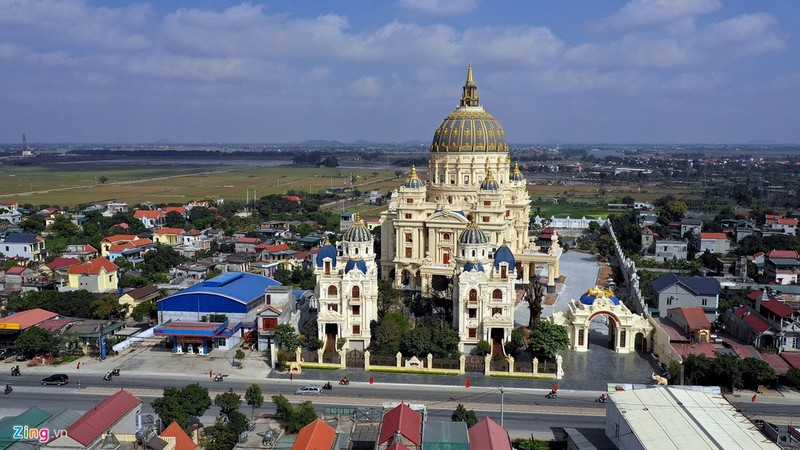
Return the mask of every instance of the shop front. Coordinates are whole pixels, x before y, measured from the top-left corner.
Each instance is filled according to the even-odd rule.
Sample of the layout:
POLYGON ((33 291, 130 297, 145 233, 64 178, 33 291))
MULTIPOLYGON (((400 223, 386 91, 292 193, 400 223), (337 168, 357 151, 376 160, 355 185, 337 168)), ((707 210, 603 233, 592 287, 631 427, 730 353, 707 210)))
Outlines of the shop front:
POLYGON ((220 323, 170 321, 155 328, 154 335, 165 337, 172 348, 172 353, 177 354, 207 355, 214 349, 228 350, 235 347, 240 342, 240 331, 242 327, 242 323, 231 324, 227 322, 220 323))

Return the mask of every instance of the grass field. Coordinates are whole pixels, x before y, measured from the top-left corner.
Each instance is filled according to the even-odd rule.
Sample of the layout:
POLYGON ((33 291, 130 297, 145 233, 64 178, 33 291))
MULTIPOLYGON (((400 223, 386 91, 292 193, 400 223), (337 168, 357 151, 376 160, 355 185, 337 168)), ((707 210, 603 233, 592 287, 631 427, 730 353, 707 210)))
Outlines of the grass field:
MULTIPOLYGON (((207 198, 234 200, 243 200, 249 195, 283 194, 290 190, 319 192, 332 187, 352 187, 364 192, 375 190, 384 194, 398 187, 406 177, 395 177, 396 168, 357 169, 341 168, 308 168, 289 166, 266 166, 262 167, 204 164, 143 164, 110 161, 105 163, 65 164, 38 166, 0 166, 0 200, 15 200, 21 203, 58 205, 64 207, 104 202, 113 199, 127 202, 131 205, 148 201, 156 203, 185 203, 192 200, 207 198), (108 177, 105 184, 99 182, 100 177, 108 177)), ((606 205, 628 195, 642 201, 651 201, 668 194, 681 198, 691 198, 693 193, 681 188, 658 189, 633 185, 605 185, 602 197, 599 185, 586 184, 569 186, 542 183, 529 185, 528 190, 533 202, 532 211, 539 207, 543 216, 568 215, 574 218, 605 216, 609 213, 606 205), (560 204, 552 203, 552 198, 562 198, 560 204)), ((345 209, 359 212, 365 217, 377 217, 386 206, 352 205, 348 204, 345 209)), ((426 178, 425 170, 421 168, 420 177, 426 178)))

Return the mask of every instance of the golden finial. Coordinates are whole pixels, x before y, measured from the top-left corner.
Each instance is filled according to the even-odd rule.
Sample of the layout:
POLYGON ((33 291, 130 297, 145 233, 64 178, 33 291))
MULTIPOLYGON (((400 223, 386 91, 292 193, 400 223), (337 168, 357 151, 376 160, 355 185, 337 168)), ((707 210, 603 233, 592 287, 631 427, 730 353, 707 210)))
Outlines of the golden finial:
POLYGON ((466 85, 470 86, 474 85, 473 76, 473 74, 471 62, 469 62, 468 68, 468 72, 467 76, 466 85))
POLYGON ((331 245, 330 238, 330 236, 326 234, 325 239, 324 247, 325 246, 331 245))
POLYGON ((416 170, 416 166, 414 165, 412 165, 410 177, 416 177, 417 175, 416 170))

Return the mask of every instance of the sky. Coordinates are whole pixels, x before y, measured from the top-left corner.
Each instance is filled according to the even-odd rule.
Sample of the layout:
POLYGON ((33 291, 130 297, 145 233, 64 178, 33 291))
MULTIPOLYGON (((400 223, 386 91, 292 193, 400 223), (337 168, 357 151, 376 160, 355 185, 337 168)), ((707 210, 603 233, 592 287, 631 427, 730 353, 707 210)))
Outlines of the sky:
POLYGON ((348 0, 326 1, 294 0, 236 2, 203 0, 138 1, 126 0, 0 0, 0 143, 20 143, 24 132, 29 143, 148 143, 168 140, 173 143, 296 143, 314 139, 392 143, 431 140, 437 125, 457 106, 470 62, 482 104, 504 127, 509 144, 595 143, 710 144, 800 143, 800 40, 800 2, 793 0, 502 0, 348 0))

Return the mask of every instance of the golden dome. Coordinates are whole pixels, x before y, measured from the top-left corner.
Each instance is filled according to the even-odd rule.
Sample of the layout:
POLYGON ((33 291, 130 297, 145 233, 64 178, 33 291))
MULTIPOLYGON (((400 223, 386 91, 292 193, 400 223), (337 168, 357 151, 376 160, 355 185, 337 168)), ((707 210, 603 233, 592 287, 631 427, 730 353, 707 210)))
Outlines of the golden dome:
POLYGON ((444 119, 436 130, 430 150, 432 152, 447 152, 451 151, 460 152, 508 152, 503 128, 495 118, 484 110, 480 104, 476 86, 473 81, 472 68, 470 63, 459 107, 444 119))

